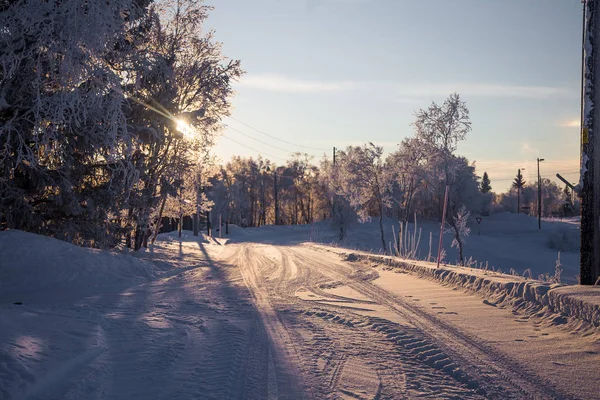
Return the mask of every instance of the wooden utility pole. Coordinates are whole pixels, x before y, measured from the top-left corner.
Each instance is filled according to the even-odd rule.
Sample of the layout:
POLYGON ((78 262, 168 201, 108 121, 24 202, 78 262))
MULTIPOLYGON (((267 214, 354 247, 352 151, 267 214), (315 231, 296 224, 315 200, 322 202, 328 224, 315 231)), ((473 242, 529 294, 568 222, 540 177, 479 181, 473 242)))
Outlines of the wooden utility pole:
POLYGON ((447 208, 449 189, 449 185, 446 185, 445 190, 442 218, 441 222, 440 231, 440 235, 438 248, 437 263, 437 269, 440 266, 442 249, 443 241, 444 228, 445 224, 447 208))
POLYGON ((540 166, 540 162, 544 161, 544 159, 537 158, 537 163, 538 183, 538 229, 541 229, 541 217, 542 207, 541 203, 542 199, 541 193, 542 194, 541 188, 542 182, 541 184, 540 166))
POLYGON ((600 15, 598 7, 598 0, 586 0, 584 6, 584 41, 583 45, 584 53, 584 92, 582 105, 583 111, 583 123, 581 131, 581 172, 579 186, 581 201, 581 225, 580 270, 580 284, 585 285, 594 285, 600 277, 600 191, 599 182, 595 182, 596 176, 600 176, 600 163, 595 160, 595 149, 600 147, 600 135, 596 135, 596 127, 600 128, 600 107, 594 107, 597 100, 596 81, 600 72, 600 29, 600 15))
POLYGON ((521 213, 520 212, 521 207, 520 204, 520 194, 522 189, 521 184, 520 182, 522 181, 521 176, 521 169, 518 169, 517 180, 519 181, 517 185, 517 201, 518 199, 517 208, 517 214, 521 213))
POLYGON ((274 209, 275 217, 275 225, 279 225, 279 204, 278 199, 277 178, 277 171, 275 167, 274 168, 273 172, 274 188, 274 205, 275 211, 274 209))
MULTIPOLYGON (((335 218, 336 194, 334 193, 332 197, 332 209, 331 211, 332 219, 335 218)), ((335 175, 336 157, 336 147, 333 147, 333 164, 334 172, 333 172, 335 175)))
POLYGON ((200 173, 198 173, 197 176, 196 200, 196 211, 194 215, 193 228, 193 233, 194 237, 199 235, 200 213, 201 208, 200 206, 202 194, 202 188, 200 180, 201 178, 200 173))

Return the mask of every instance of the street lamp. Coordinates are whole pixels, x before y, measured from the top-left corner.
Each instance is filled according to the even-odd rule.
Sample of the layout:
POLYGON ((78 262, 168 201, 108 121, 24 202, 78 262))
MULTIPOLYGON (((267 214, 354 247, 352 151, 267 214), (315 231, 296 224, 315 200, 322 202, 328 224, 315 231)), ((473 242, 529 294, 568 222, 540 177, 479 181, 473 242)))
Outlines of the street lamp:
POLYGON ((544 162, 544 159, 537 158, 537 162, 538 180, 538 229, 541 229, 541 185, 540 166, 540 162, 544 162))

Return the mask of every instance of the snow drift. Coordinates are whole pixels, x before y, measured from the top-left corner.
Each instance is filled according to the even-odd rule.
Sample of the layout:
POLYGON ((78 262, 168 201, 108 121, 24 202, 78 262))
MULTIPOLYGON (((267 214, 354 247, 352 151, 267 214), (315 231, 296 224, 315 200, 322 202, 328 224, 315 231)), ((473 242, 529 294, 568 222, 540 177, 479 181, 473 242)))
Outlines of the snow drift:
POLYGON ((465 267, 442 265, 436 269, 436 264, 423 261, 406 260, 393 257, 372 254, 361 252, 345 252, 340 249, 332 250, 346 257, 347 261, 365 260, 398 268, 425 278, 436 280, 443 284, 465 288, 493 301, 490 305, 502 304, 507 303, 515 309, 533 313, 548 313, 555 323, 561 324, 566 322, 566 317, 581 321, 596 327, 600 327, 600 287, 596 286, 589 287, 557 284, 553 284, 518 276, 504 274, 492 271, 465 267))
POLYGON ((59 297, 71 297, 77 293, 90 295, 109 288, 122 287, 147 281, 157 276, 159 272, 154 265, 130 256, 102 250, 83 248, 52 238, 16 230, 0 231, 0 301, 22 301, 36 299, 47 301, 59 297))

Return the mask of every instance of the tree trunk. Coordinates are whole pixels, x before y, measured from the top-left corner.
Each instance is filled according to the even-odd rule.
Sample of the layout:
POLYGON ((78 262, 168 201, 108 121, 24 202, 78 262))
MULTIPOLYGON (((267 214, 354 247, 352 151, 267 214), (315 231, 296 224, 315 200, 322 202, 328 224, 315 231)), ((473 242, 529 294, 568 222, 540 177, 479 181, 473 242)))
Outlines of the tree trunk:
POLYGON ((208 211, 206 212, 207 228, 207 232, 208 236, 211 236, 211 229, 210 212, 208 211))
POLYGON ((143 238, 143 231, 139 225, 136 228, 135 232, 134 251, 136 251, 140 250, 142 244, 143 238))
POLYGON ((384 254, 386 251, 386 245, 384 236, 383 221, 383 206, 381 206, 380 209, 380 214, 379 223, 381 238, 383 247, 384 254))
POLYGON ((293 210, 294 214, 292 219, 292 223, 293 225, 297 225, 298 217, 298 192, 296 186, 294 189, 294 205, 293 210))
POLYGON ((162 200, 162 202, 159 210, 158 219, 153 236, 150 244, 154 244, 159 233, 162 225, 162 217, 164 209, 166 202, 167 196, 165 195, 162 200))
POLYGON ((458 244, 459 256, 459 261, 460 265, 463 265, 464 258, 463 255, 463 242, 462 242, 458 228, 454 222, 450 222, 450 224, 454 230, 455 240, 456 240, 458 244))
POLYGON ((125 239, 126 243, 126 247, 130 249, 132 248, 132 230, 131 232, 132 226, 131 222, 132 218, 133 210, 131 207, 128 211, 127 221, 127 225, 129 228, 126 235, 125 239))

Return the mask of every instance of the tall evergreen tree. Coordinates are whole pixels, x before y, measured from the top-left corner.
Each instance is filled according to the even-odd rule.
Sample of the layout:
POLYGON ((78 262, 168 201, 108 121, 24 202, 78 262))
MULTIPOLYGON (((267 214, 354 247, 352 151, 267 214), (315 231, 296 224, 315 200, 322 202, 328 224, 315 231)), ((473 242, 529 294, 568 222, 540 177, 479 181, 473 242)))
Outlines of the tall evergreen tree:
POLYGON ((526 183, 521 173, 521 169, 518 169, 518 173, 516 177, 513 182, 512 187, 517 190, 517 213, 520 213, 520 195, 526 185, 526 183))
POLYGON ((486 193, 490 192, 492 188, 490 184, 491 182, 487 173, 488 172, 484 172, 481 184, 481 191, 482 193, 486 193))

